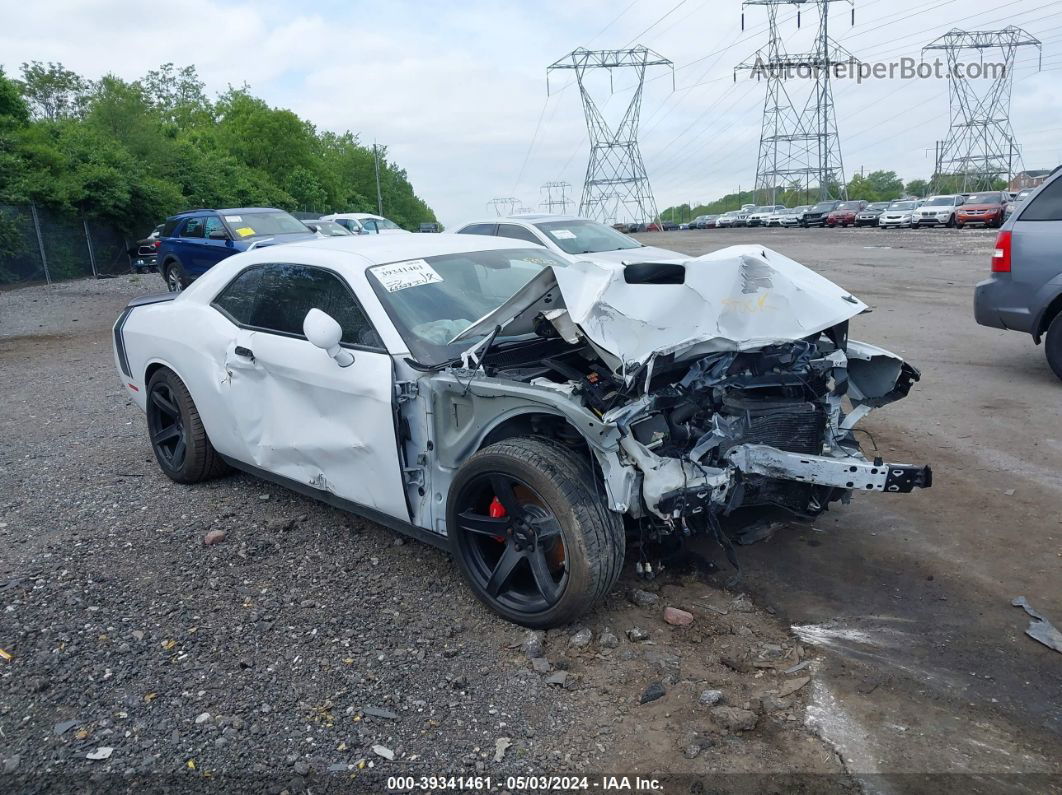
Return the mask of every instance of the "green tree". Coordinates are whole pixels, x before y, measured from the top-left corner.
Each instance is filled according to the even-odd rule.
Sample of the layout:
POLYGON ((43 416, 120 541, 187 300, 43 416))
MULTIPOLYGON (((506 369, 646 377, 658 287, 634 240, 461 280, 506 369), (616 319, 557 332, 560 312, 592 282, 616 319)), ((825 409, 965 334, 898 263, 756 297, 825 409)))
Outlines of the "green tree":
POLYGON ((58 63, 33 61, 21 64, 22 79, 21 84, 22 95, 26 98, 34 118, 52 121, 79 116, 84 110, 93 88, 93 83, 58 63))
POLYGON ((929 182, 923 179, 915 179, 906 183, 905 188, 905 192, 910 195, 917 197, 924 197, 928 194, 929 188, 929 182))

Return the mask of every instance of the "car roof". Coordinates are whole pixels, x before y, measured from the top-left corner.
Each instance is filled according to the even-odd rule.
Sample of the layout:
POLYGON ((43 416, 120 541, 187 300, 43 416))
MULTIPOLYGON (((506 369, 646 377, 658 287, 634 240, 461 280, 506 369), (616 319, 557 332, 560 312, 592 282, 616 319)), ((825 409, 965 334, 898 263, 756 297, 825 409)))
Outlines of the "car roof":
POLYGON ((363 219, 368 219, 391 220, 382 216, 369 213, 359 213, 351 212, 349 213, 332 213, 321 216, 321 219, 332 220, 339 218, 348 219, 354 219, 358 220, 363 219))
POLYGON ((205 208, 183 211, 169 217, 170 219, 181 218, 198 214, 203 213, 236 214, 251 214, 267 212, 287 212, 277 208, 263 207, 246 207, 242 208, 219 208, 217 209, 205 208))
POLYGON ((529 243, 513 239, 478 235, 465 235, 450 233, 440 233, 431 236, 411 235, 354 236, 311 239, 284 244, 284 250, 306 248, 350 255, 343 264, 357 270, 364 270, 375 265, 447 254, 510 249, 526 249, 532 247, 529 243))
POLYGON ((535 213, 528 213, 471 220, 461 224, 461 228, 474 224, 513 223, 517 224, 530 225, 546 221, 579 221, 584 222, 593 220, 574 215, 535 213))

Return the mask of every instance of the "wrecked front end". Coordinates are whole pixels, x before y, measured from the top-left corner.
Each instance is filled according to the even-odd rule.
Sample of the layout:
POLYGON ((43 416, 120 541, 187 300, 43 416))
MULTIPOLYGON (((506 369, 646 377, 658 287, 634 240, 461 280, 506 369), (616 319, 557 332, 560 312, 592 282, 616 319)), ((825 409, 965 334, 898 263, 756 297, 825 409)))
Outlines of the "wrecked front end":
MULTIPOLYGON (((552 400, 564 399, 568 424, 578 430, 596 458, 611 506, 656 535, 708 532, 723 541, 721 522, 741 526, 773 513, 809 519, 857 491, 904 492, 932 485, 931 468, 865 457, 855 427, 868 411, 906 396, 920 373, 893 353, 848 338, 849 320, 867 307, 837 286, 780 254, 760 247, 735 247, 681 264, 641 264, 611 269, 585 263, 545 276, 479 325, 482 329, 496 323, 521 333, 533 329, 538 339, 533 358, 483 356, 493 378, 524 384, 552 400)), ((489 385, 480 381, 471 388, 488 395, 489 385)))

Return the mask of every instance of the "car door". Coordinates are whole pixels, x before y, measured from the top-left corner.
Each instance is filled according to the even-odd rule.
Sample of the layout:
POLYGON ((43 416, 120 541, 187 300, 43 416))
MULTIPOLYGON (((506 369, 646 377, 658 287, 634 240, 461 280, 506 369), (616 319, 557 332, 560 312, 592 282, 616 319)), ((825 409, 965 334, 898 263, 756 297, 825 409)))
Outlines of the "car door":
POLYGON ((204 219, 204 236, 201 252, 201 265, 205 271, 236 252, 228 231, 220 217, 216 216, 209 216, 204 219))
POLYGON ((178 243, 175 248, 182 265, 188 275, 194 278, 203 274, 207 268, 203 266, 204 216, 194 216, 185 220, 178 233, 178 243))
POLYGON ((397 442, 392 360, 345 280, 330 270, 303 265, 269 264, 248 267, 220 292, 212 305, 232 321, 232 334, 224 351, 226 379, 221 388, 233 431, 229 436, 236 450, 230 455, 254 467, 409 522, 397 442), (353 353, 354 363, 344 368, 303 337, 302 320, 312 307, 332 316, 343 328, 342 346, 353 353))

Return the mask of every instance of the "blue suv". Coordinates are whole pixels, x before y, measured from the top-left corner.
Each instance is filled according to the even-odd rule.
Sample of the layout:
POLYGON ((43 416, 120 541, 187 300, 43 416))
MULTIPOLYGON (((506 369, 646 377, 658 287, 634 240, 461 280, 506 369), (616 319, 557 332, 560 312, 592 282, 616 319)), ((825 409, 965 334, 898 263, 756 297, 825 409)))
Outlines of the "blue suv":
POLYGON ((287 212, 272 208, 236 208, 219 210, 203 209, 184 212, 167 219, 160 236, 161 244, 156 255, 159 271, 171 292, 178 292, 223 259, 252 248, 314 238, 315 234, 305 225, 287 212))

